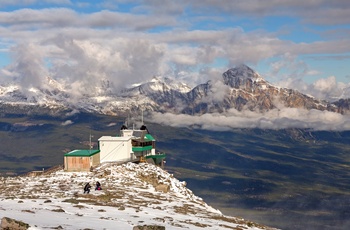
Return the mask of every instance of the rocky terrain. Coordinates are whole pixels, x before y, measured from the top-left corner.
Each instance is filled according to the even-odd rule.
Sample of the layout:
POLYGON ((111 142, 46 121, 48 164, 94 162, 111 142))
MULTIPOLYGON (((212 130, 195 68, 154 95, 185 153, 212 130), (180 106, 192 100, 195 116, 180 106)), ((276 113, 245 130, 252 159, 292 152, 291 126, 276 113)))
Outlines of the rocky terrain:
POLYGON ((15 219, 29 225, 29 229, 132 229, 139 226, 159 226, 168 229, 273 229, 241 218, 226 216, 219 211, 209 206, 200 198, 187 189, 185 182, 181 182, 168 173, 153 165, 128 163, 123 165, 106 164, 99 167, 90 172, 65 172, 61 169, 53 172, 38 172, 16 177, 1 177, 1 192, 0 217, 4 220, 15 219), (90 194, 83 194, 83 187, 88 181, 93 185, 96 181, 100 182, 103 190, 96 191, 92 188, 90 194))

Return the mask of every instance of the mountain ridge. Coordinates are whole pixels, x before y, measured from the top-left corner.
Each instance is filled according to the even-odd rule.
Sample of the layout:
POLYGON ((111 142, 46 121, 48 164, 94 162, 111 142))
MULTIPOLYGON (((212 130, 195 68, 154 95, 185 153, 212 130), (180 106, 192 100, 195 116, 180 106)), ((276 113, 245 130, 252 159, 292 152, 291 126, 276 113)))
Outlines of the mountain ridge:
POLYGON ((1 105, 16 106, 36 106, 56 109, 85 111, 113 115, 123 115, 142 110, 161 112, 168 112, 176 114, 200 114, 217 112, 221 113, 233 108, 239 111, 248 110, 261 113, 282 107, 312 109, 335 112, 344 114, 348 114, 350 110, 345 98, 332 103, 324 100, 319 100, 309 95, 303 94, 296 90, 274 86, 263 78, 256 72, 246 65, 242 64, 223 73, 221 80, 210 80, 192 88, 185 84, 166 77, 154 77, 149 81, 134 85, 116 92, 113 88, 113 83, 102 79, 99 87, 92 92, 87 92, 82 95, 75 95, 75 92, 69 92, 69 87, 47 76, 47 86, 41 88, 33 87, 24 90, 19 85, 13 84, 0 86, 0 97, 1 105))

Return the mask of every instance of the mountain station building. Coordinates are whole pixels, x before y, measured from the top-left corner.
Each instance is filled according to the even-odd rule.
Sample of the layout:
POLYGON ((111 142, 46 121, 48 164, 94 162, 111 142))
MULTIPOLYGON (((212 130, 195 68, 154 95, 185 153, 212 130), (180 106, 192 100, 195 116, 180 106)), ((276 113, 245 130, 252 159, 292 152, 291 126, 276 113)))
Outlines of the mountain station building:
POLYGON ((102 163, 113 162, 117 163, 136 162, 146 162, 160 166, 160 167, 164 167, 164 160, 166 156, 164 153, 156 153, 155 146, 155 139, 147 130, 146 126, 142 125, 140 129, 137 130, 133 129, 128 129, 124 124, 121 128, 119 136, 103 136, 98 139, 98 149, 82 150, 74 150, 64 155, 64 167, 65 171, 88 171, 102 163))

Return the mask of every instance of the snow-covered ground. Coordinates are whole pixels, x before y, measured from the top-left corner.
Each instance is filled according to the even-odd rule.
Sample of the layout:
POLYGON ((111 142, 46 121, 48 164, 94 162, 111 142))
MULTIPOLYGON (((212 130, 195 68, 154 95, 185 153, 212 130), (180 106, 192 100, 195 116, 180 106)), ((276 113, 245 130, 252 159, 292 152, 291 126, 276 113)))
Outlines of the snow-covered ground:
POLYGON ((123 165, 104 164, 92 172, 65 172, 61 170, 45 175, 36 176, 14 177, 1 178, 0 197, 0 218, 9 217, 29 224, 31 229, 131 229, 135 226, 152 225, 163 226, 167 229, 272 229, 240 218, 225 216, 219 211, 209 206, 200 198, 196 196, 187 188, 185 182, 181 182, 165 171, 153 165, 128 163, 123 165), (93 186, 89 194, 83 194, 83 187, 88 182, 93 186), (94 185, 98 180, 104 190, 94 191, 94 185), (159 191, 160 184, 168 192, 159 191))

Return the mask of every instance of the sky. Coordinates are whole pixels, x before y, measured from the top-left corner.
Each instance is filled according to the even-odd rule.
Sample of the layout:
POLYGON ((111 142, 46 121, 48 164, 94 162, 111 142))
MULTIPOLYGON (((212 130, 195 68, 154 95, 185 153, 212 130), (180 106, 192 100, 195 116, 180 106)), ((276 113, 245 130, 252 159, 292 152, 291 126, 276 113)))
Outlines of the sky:
POLYGON ((340 97, 343 90, 350 88, 350 0, 315 0, 311 1, 291 0, 241 0, 123 0, 89 1, 61 0, 0 0, 0 82, 20 81, 23 87, 38 86, 45 86, 46 76, 72 85, 72 91, 91 90, 103 80, 109 81, 117 90, 129 85, 150 79, 154 76, 172 77, 194 86, 219 76, 228 69, 243 63, 251 67, 268 81, 276 85, 295 89, 312 94, 319 98, 340 97))

